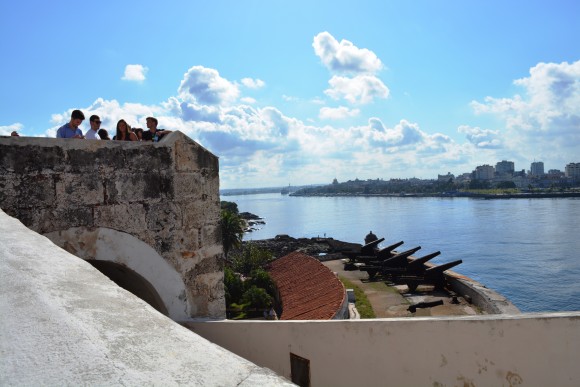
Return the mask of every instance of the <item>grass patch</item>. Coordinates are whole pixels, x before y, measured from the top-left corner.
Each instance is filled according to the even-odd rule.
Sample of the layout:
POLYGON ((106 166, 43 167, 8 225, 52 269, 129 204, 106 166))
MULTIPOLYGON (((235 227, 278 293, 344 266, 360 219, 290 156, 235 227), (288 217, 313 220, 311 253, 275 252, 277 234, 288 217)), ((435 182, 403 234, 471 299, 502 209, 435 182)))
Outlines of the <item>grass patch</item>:
POLYGON ((354 290, 356 301, 356 307, 360 315, 361 319, 366 319, 377 318, 370 303, 366 295, 362 289, 350 281, 344 278, 339 276, 340 281, 344 284, 345 288, 352 289, 354 290))

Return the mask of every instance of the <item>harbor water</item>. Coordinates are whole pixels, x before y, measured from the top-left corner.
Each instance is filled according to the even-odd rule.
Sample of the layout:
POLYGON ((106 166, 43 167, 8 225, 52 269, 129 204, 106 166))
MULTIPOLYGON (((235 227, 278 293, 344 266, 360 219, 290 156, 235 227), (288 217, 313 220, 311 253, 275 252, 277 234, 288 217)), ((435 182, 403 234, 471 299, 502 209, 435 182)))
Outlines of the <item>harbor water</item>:
POLYGON ((246 211, 262 217, 266 223, 257 230, 245 235, 245 241, 272 238, 279 234, 286 234, 295 237, 328 237, 349 242, 364 243, 364 237, 371 231, 384 241, 381 247, 404 240, 403 250, 418 246, 423 248, 415 255, 420 256, 439 250, 443 253, 431 262, 440 264, 459 259, 464 261, 453 270, 472 278, 507 297, 523 312, 580 311, 580 236, 578 224, 580 219, 580 198, 536 199, 497 199, 489 200, 465 198, 371 197, 294 197, 277 194, 257 194, 253 195, 223 196, 222 200, 237 202, 240 213, 246 211))

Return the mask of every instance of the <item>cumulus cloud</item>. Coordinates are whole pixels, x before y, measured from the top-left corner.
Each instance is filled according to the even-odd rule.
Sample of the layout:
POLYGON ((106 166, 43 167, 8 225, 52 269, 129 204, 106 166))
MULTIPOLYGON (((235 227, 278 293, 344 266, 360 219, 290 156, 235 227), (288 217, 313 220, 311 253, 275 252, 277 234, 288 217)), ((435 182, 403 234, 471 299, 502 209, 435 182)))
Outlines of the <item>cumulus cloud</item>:
POLYGON ((350 109, 341 105, 340 107, 334 108, 326 107, 322 107, 319 112, 319 118, 321 119, 334 120, 338 120, 346 118, 353 117, 359 115, 360 111, 359 109, 350 109))
POLYGON ((179 97, 184 100, 206 105, 226 105, 236 100, 240 94, 237 85, 220 76, 217 70, 208 68, 201 66, 193 66, 185 74, 178 89, 179 97))
POLYGON ((342 40, 339 42, 329 33, 325 31, 320 33, 315 36, 312 45, 316 54, 321 60, 324 65, 332 72, 342 72, 359 74, 364 73, 374 74, 383 68, 383 64, 373 52, 365 48, 361 49, 357 47, 351 42, 347 40, 342 40))
POLYGON ((503 122, 505 127, 504 144, 511 149, 526 154, 529 159, 550 158, 562 166, 577 159, 580 152, 578 145, 580 141, 580 112, 578 108, 580 104, 580 60, 573 63, 540 63, 530 69, 529 77, 514 80, 514 84, 522 88, 524 93, 508 98, 502 98, 486 97, 483 102, 472 101, 471 105, 476 114, 489 114, 503 122))
POLYGON ((132 81, 141 82, 147 79, 145 75, 149 69, 140 64, 130 64, 126 65, 123 77, 120 79, 127 81, 132 81))
POLYGON ((265 82, 259 79, 246 78, 242 78, 241 83, 246 87, 252 89, 257 89, 261 88, 265 86, 265 82))
POLYGON ((376 98, 388 98, 390 91, 381 80, 374 76, 370 75, 359 75, 353 78, 337 76, 333 76, 329 81, 330 88, 324 91, 325 94, 336 100, 340 99, 344 99, 353 104, 367 104, 371 102, 376 98))
POLYGON ((458 132, 466 135, 467 140, 477 148, 481 148, 496 149, 501 147, 501 142, 499 138, 499 130, 481 129, 478 127, 471 127, 467 125, 463 125, 458 128, 458 132))

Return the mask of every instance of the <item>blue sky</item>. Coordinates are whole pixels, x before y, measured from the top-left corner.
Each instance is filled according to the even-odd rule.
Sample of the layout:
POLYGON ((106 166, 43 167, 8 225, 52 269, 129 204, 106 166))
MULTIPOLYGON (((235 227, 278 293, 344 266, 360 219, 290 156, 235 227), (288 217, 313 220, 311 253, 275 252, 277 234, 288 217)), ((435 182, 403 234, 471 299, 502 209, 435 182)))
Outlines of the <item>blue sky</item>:
POLYGON ((436 178, 438 174, 471 172, 476 166, 506 160, 514 161, 516 170, 529 169, 532 161, 543 161, 546 169, 563 169, 567 163, 580 161, 580 2, 574 1, 308 1, 149 1, 53 2, 21 0, 0 2, 0 135, 17 129, 22 135, 54 137, 57 128, 67 122, 73 109, 101 116, 104 128, 112 129, 121 117, 134 127, 145 127, 145 116, 158 116, 160 127, 183 132, 220 157, 220 188, 260 187, 322 183, 352 179, 436 178))

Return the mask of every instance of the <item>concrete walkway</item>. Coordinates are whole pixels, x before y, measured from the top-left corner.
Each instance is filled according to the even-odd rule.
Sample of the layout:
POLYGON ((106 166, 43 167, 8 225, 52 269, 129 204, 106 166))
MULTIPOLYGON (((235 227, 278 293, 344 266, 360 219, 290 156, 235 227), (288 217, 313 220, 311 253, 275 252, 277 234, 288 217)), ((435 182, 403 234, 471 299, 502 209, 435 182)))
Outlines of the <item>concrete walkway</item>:
POLYGON ((366 272, 360 271, 345 271, 343 262, 340 259, 331 261, 323 262, 330 270, 336 273, 341 277, 345 278, 361 288, 368 298, 377 318, 429 316, 473 315, 480 314, 477 309, 461 298, 458 299, 459 304, 451 304, 452 297, 447 291, 435 291, 432 286, 419 286, 415 292, 409 293, 406 285, 388 286, 383 281, 367 281, 368 276, 366 272), (422 302, 429 302, 442 300, 444 304, 429 308, 417 309, 415 313, 412 313, 408 310, 409 306, 422 302))

